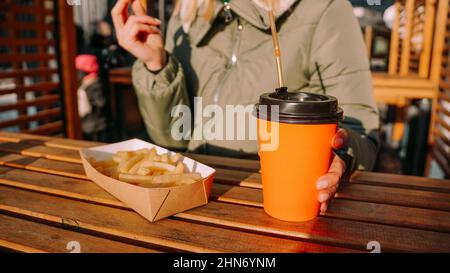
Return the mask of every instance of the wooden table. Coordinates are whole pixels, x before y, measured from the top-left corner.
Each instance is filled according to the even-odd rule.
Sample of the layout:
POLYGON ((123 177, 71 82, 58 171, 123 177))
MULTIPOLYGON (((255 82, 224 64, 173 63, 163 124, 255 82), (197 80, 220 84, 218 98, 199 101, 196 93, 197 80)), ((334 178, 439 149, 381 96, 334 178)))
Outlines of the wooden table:
POLYGON ((305 252, 368 252, 367 244, 379 244, 382 252, 450 252, 450 181, 363 172, 356 172, 341 188, 330 205, 327 213, 309 222, 299 223, 283 222, 270 217, 263 212, 259 165, 257 161, 224 158, 200 155, 190 155, 195 159, 213 166, 217 169, 217 176, 213 187, 211 200, 208 205, 187 211, 154 223, 150 223, 85 177, 77 149, 81 147, 91 147, 99 144, 88 142, 21 134, 0 133, 0 245, 2 249, 26 252, 70 252, 71 246, 81 246, 81 252, 305 252))

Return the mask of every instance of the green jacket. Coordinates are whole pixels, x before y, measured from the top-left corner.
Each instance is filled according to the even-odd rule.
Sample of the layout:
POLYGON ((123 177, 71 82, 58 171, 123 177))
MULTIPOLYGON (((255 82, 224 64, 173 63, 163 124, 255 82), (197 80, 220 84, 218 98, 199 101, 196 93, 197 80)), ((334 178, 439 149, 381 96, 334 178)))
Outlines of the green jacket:
MULTIPOLYGON (((216 140, 206 141, 174 140, 171 135, 171 127, 178 118, 170 116, 172 108, 180 104, 193 106, 193 96, 202 97, 204 106, 215 103, 221 106, 238 104, 247 105, 254 104, 258 101, 260 94, 273 91, 277 86, 276 68, 267 12, 254 5, 251 0, 234 0, 230 3, 236 18, 228 24, 223 20, 222 5, 218 0, 216 12, 216 19, 212 24, 206 21, 199 15, 193 23, 188 34, 184 33, 179 16, 172 16, 168 26, 166 42, 166 49, 169 55, 168 64, 157 75, 148 71, 142 62, 137 60, 133 68, 133 82, 138 98, 140 111, 145 122, 148 133, 156 144, 176 148, 186 148, 191 151, 201 148, 208 153, 236 156, 257 153, 257 142, 253 140, 237 141, 216 140), (238 29, 238 24, 242 25, 242 29, 238 29), (236 58, 232 58, 234 52, 236 58)), ((348 152, 353 158, 352 169, 373 169, 379 143, 378 135, 379 117, 372 90, 372 83, 366 51, 359 26, 348 0, 299 0, 294 3, 289 10, 277 18, 286 86, 292 91, 323 92, 319 78, 316 64, 317 62, 327 94, 337 97, 345 115, 341 126, 350 130, 350 148, 348 152)))

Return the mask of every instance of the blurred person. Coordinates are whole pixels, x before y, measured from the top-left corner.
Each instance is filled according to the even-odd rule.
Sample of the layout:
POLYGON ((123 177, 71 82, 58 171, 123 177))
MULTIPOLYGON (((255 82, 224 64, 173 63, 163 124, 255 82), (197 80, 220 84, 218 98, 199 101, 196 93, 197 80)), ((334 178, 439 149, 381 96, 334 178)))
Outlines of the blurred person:
POLYGON ((83 28, 79 25, 75 25, 76 33, 77 51, 77 55, 84 54, 85 54, 87 49, 87 45, 85 41, 85 36, 83 28))
POLYGON ((95 31, 91 36, 90 40, 91 46, 92 47, 96 49, 104 49, 116 44, 116 42, 113 36, 113 31, 111 26, 108 22, 104 20, 99 20, 95 25, 95 31))
POLYGON ((87 54, 86 54, 76 56, 76 67, 81 73, 81 79, 80 86, 77 92, 78 96, 78 108, 82 126, 82 131, 85 139, 99 141, 106 141, 106 136, 107 120, 105 111, 107 102, 98 73, 99 67, 96 56, 87 54))
POLYGON ((116 38, 114 36, 112 27, 109 22, 105 20, 101 20, 96 23, 95 32, 91 35, 90 40, 90 47, 92 51, 97 57, 100 65, 100 69, 106 71, 112 68, 119 67, 127 66, 128 63, 125 52, 118 46, 116 38))
MULTIPOLYGON (((178 119, 171 116, 171 111, 180 105, 193 106, 194 97, 201 97, 204 105, 218 105, 223 108, 228 105, 254 105, 258 100, 260 95, 275 89, 277 83, 272 41, 267 12, 258 1, 240 0, 223 1, 209 0, 182 0, 177 2, 168 26, 165 42, 158 28, 160 21, 147 15, 138 1, 119 0, 111 12, 116 30, 119 44, 137 58, 133 68, 133 82, 139 102, 139 108, 150 136, 157 145, 221 155, 242 157, 258 154, 258 145, 256 140, 239 141, 215 140, 175 140, 171 134, 171 128, 178 119), (134 15, 127 13, 131 4, 134 15)), ((379 118, 372 90, 372 84, 366 50, 358 23, 347 0, 278 0, 275 11, 283 55, 285 80, 289 90, 322 93, 326 89, 327 94, 337 97, 346 116, 332 142, 333 149, 344 149, 350 159, 346 162, 335 155, 328 173, 319 178, 316 185, 319 192, 318 199, 321 203, 321 211, 326 211, 330 199, 334 196, 342 176, 356 169, 371 170, 374 165, 379 144, 378 130, 379 118)))

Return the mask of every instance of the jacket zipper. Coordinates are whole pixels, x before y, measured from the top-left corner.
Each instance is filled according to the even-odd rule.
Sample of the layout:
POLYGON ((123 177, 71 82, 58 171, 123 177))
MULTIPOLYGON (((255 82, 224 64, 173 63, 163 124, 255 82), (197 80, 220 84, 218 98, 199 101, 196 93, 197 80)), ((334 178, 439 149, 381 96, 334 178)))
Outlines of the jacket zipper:
MULTIPOLYGON (((220 93, 221 93, 226 81, 230 75, 232 69, 236 64, 238 60, 238 53, 243 31, 243 26, 240 21, 238 17, 237 20, 237 31, 235 35, 233 48, 230 60, 227 65, 226 67, 226 71, 219 83, 217 84, 216 88, 213 93, 213 97, 212 98, 213 104, 217 104, 219 100, 220 93)), ((206 140, 202 139, 203 153, 207 154, 207 145, 206 140)))
POLYGON ((243 31, 243 26, 240 21, 238 17, 237 20, 238 25, 236 35, 235 35, 233 48, 230 60, 226 67, 226 71, 219 83, 214 91, 213 98, 213 104, 217 104, 219 100, 219 96, 224 86, 227 79, 231 73, 232 68, 235 66, 238 60, 238 53, 243 31))

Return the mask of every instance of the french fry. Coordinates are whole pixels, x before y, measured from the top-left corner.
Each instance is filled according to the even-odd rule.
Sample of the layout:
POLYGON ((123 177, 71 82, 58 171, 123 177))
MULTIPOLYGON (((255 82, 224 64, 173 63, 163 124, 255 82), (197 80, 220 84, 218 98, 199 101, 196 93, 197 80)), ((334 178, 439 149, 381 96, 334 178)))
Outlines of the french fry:
POLYGON ((136 154, 136 155, 129 159, 121 162, 118 167, 118 171, 121 173, 128 173, 131 168, 138 162, 142 159, 144 158, 144 154, 136 154))
POLYGON ((150 175, 152 176, 156 176, 165 175, 166 173, 166 171, 158 170, 151 170, 151 171, 150 175))
POLYGON ((114 155, 113 160, 116 162, 120 164, 123 161, 127 160, 128 158, 132 157, 132 152, 124 151, 119 151, 114 155))
POLYGON ((174 181, 172 181, 157 183, 154 182, 154 177, 156 176, 143 176, 137 175, 123 174, 119 174, 119 180, 136 185, 149 188, 162 187, 170 187, 175 185, 177 183, 174 181))
POLYGON ((136 174, 141 176, 145 176, 150 174, 150 170, 149 169, 140 167, 137 172, 136 174))
POLYGON ((178 162, 178 164, 176 166, 174 173, 177 174, 183 174, 184 172, 184 164, 182 162, 178 162))
POLYGON ((181 159, 182 158, 181 154, 177 153, 175 154, 170 156, 169 161, 169 162, 173 164, 178 163, 181 159))
POLYGON ((164 163, 169 163, 169 159, 168 154, 164 154, 162 155, 161 156, 161 162, 164 163))
POLYGON ((162 156, 156 155, 152 157, 154 158, 150 159, 156 162, 160 162, 161 161, 161 157, 162 156))
POLYGON ((154 147, 150 149, 148 153, 148 159, 152 160, 153 157, 157 155, 157 152, 155 148, 154 147))
POLYGON ((153 170, 162 170, 170 172, 172 172, 175 170, 175 166, 172 165, 167 163, 157 162, 148 160, 141 163, 141 165, 142 168, 147 168, 153 170))
POLYGON ((141 160, 139 160, 133 167, 132 166, 128 172, 130 174, 137 174, 138 170, 140 169, 142 162, 143 162, 147 159, 145 159, 145 155, 144 155, 141 160))
POLYGON ((145 176, 128 174, 120 173, 119 176, 119 180, 121 180, 121 181, 133 184, 146 183, 152 183, 153 179, 153 177, 151 176, 145 176))
POLYGON ((147 188, 156 188, 171 187, 176 186, 176 184, 175 182, 161 183, 145 182, 141 182, 143 183, 137 183, 136 185, 147 188))

